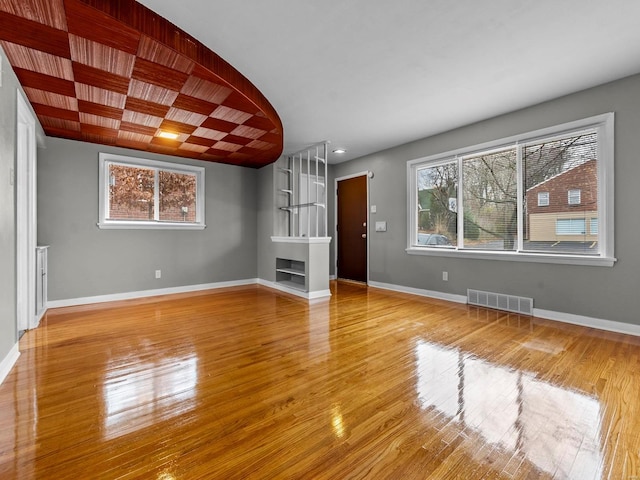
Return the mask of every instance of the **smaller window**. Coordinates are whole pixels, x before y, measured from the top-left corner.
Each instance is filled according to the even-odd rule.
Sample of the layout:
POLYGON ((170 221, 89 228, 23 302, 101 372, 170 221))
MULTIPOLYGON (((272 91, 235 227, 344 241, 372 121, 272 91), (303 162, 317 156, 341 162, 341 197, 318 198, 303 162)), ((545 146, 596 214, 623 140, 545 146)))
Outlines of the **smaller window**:
POLYGON ((568 219, 557 219, 556 226, 556 235, 585 235, 586 222, 584 218, 572 218, 568 219))
POLYGON ((571 205, 579 205, 581 202, 581 190, 579 189, 572 189, 568 191, 568 204, 571 205))
POLYGON ((99 162, 99 228, 144 228, 167 229, 204 229, 204 168, 102 153, 100 153, 99 162))
POLYGON ((590 234, 593 235, 598 235, 598 218, 591 218, 590 221, 590 234))
POLYGON ((538 206, 549 206, 549 192, 538 192, 538 206))

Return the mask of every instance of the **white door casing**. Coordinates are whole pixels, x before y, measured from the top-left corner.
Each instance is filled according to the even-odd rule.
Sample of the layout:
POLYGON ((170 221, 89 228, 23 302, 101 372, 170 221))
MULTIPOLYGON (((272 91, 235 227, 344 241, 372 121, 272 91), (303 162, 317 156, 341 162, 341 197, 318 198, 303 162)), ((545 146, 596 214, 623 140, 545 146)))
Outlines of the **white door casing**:
POLYGON ((17 325, 18 330, 24 330, 37 327, 35 312, 35 252, 36 242, 36 148, 35 119, 21 93, 18 90, 17 101, 16 174, 16 222, 17 226, 16 247, 16 263, 17 325))

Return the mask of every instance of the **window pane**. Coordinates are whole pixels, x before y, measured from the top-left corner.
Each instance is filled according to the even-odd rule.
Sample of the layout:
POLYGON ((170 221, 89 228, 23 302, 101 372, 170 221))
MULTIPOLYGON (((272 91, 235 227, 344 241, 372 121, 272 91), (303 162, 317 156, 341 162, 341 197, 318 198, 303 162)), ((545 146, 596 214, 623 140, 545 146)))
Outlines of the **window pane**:
POLYGON ((587 233, 585 229, 586 219, 598 217, 597 154, 597 135, 595 130, 551 141, 528 145, 523 148, 523 166, 525 177, 524 223, 525 233, 523 246, 525 250, 549 253, 565 253, 598 255, 597 228, 587 233), (549 192, 549 205, 542 208, 537 201, 541 192, 549 192))
POLYGON ((463 173, 464 247, 474 249, 499 250, 514 250, 517 246, 517 185, 516 152, 515 147, 507 150, 469 157, 465 158, 463 162, 463 173))
POLYGON ((417 173, 418 208, 417 213, 418 217, 417 222, 418 227, 417 244, 438 247, 445 247, 457 244, 457 197, 458 169, 456 161, 442 165, 419 169, 417 173))
POLYGON ((574 190, 569 190, 568 193, 568 203, 571 205, 579 205, 581 202, 581 192, 578 188, 574 190))
POLYGON ((548 206, 549 204, 549 193, 547 192, 539 192, 538 195, 538 206, 548 206))
POLYGON ((580 219, 577 218, 573 219, 558 219, 556 223, 556 235, 584 235, 585 233, 586 224, 585 219, 580 219))
POLYGON ((139 220, 146 221, 154 219, 154 170, 144 168, 110 164, 109 169, 109 220, 139 220))
POLYGON ((598 218, 591 218, 590 223, 590 234, 593 235, 598 235, 598 218))
POLYGON ((189 174, 179 173, 161 170, 159 173, 159 186, 160 190, 159 201, 159 221, 184 222, 190 222, 192 223, 196 221, 196 174, 189 174))

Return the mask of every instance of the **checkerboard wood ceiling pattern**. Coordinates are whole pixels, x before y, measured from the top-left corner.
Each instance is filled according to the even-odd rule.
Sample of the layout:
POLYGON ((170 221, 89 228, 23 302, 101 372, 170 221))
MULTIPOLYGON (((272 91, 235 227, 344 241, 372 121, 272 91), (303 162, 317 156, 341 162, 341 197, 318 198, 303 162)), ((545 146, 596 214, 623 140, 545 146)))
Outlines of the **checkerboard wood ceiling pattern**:
POLYGON ((272 106, 253 84, 219 56, 163 18, 133 0, 0 0, 0 41, 47 135, 139 150, 252 167, 259 167, 275 161, 283 152, 283 124, 272 106), (161 131, 179 135, 175 140, 158 137, 161 131))

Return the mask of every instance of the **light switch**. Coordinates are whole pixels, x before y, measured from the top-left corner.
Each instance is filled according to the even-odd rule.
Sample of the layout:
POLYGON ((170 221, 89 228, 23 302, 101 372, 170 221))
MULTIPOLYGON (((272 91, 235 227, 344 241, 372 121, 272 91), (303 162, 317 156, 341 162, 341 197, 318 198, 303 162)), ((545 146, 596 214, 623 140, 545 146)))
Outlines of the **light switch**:
POLYGON ((387 230, 387 222, 385 221, 379 221, 375 222, 375 231, 378 232, 386 232, 387 230))
POLYGON ((370 210, 371 213, 375 213, 377 212, 377 208, 376 205, 371 205, 370 210))

